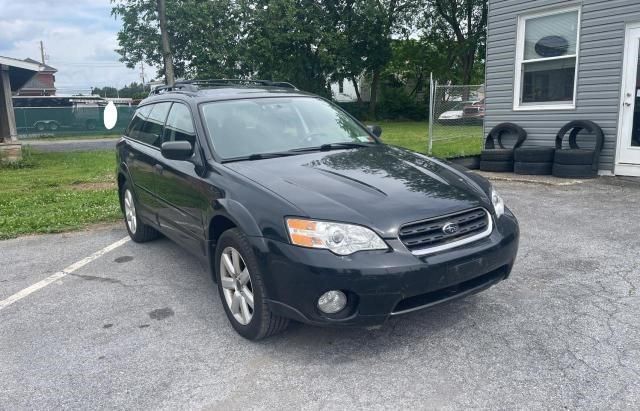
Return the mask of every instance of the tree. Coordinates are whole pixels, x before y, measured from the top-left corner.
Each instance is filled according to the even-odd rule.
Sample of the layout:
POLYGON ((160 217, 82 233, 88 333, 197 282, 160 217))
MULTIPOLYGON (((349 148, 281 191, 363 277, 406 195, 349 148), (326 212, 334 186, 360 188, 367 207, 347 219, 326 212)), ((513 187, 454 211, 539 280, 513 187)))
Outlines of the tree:
POLYGON ((103 97, 109 97, 114 98, 118 96, 118 89, 114 87, 106 86, 101 88, 96 87, 92 88, 92 95, 97 95, 103 97))
POLYGON ((484 71, 483 63, 486 40, 487 8, 487 0, 428 0, 423 26, 426 28, 426 39, 447 54, 453 76, 463 84, 470 84, 477 81, 484 71))
POLYGON ((173 58, 170 46, 169 37, 166 26, 167 26, 166 17, 166 0, 157 0, 157 8, 160 31, 161 37, 162 51, 166 83, 172 87, 175 81, 173 66, 173 58))
POLYGON ((142 99, 148 95, 148 90, 145 90, 142 83, 133 82, 125 86, 119 90, 119 94, 121 98, 125 98, 142 99))
POLYGON ((148 91, 145 91, 143 86, 141 83, 133 82, 119 89, 114 87, 106 86, 101 88, 97 87, 92 88, 92 95, 97 95, 103 97, 108 97, 112 98, 114 97, 127 98, 140 99, 144 98, 148 95, 148 91))
MULTIPOLYGON (((369 117, 374 119, 383 77, 392 76, 397 81, 415 80, 417 89, 430 70, 446 80, 468 83, 477 78, 481 69, 486 21, 486 0, 170 0, 166 0, 166 33, 173 50, 176 77, 207 78, 260 78, 292 82, 302 89, 330 97, 330 83, 336 81, 351 81, 356 90, 357 98, 361 100, 358 81, 364 73, 371 81, 369 117), (421 10, 427 10, 418 22, 421 10), (416 40, 416 29, 422 36, 416 40)), ((112 13, 122 19, 123 26, 118 35, 120 59, 132 67, 141 62, 157 67, 163 67, 163 54, 156 0, 113 0, 112 13)))
POLYGON ((335 30, 327 16, 327 10, 324 3, 311 0, 258 0, 249 7, 250 12, 245 29, 246 38, 243 42, 246 46, 245 62, 249 67, 249 72, 263 78, 286 80, 305 90, 329 97, 329 78, 336 64, 332 50, 335 30))
POLYGON ((371 91, 369 109, 369 117, 373 119, 375 115, 382 70, 392 58, 391 44, 393 36, 406 37, 410 29, 414 24, 414 19, 421 4, 418 0, 366 0, 366 14, 371 16, 370 29, 374 35, 371 40, 372 52, 367 58, 367 68, 371 75, 371 91))
MULTIPOLYGON (((245 48, 241 43, 245 18, 242 14, 248 4, 231 0, 166 0, 167 34, 173 56, 175 77, 211 78, 242 77, 248 74, 240 58, 245 48)), ((156 0, 113 0, 112 14, 121 18, 122 27, 118 34, 119 47, 116 51, 121 55, 121 60, 132 68, 140 62, 156 67, 163 67, 163 56, 156 0)))

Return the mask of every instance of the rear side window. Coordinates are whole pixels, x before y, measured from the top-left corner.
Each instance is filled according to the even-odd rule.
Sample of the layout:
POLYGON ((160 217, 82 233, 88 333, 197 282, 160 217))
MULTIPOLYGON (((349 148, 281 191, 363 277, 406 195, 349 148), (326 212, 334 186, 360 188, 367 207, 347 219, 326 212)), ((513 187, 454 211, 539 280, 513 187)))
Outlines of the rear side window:
POLYGON ((128 137, 132 139, 139 140, 139 133, 142 126, 146 118, 147 118, 153 107, 152 105, 147 105, 137 109, 125 133, 128 137))
POLYGON ((195 145, 195 131, 190 110, 184 104, 174 103, 169 113, 164 130, 164 135, 163 142, 176 141, 187 141, 194 145, 195 145))
POLYGON ((160 147, 162 140, 162 134, 164 125, 171 103, 167 102, 149 105, 142 107, 137 111, 129 127, 128 136, 133 139, 153 146, 160 147))

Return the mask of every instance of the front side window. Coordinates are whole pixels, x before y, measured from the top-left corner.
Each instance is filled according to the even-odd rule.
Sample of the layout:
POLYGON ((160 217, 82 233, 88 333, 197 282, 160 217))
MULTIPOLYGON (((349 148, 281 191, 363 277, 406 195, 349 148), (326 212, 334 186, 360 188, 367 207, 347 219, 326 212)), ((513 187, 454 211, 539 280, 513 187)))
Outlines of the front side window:
POLYGON ((163 142, 178 141, 187 141, 194 145, 195 143, 195 131, 190 111, 188 107, 183 104, 178 103, 174 103, 170 111, 165 124, 163 142))
POLYGON ((163 127, 171 104, 169 101, 164 103, 160 103, 154 104, 152 109, 142 126, 139 135, 139 140, 155 147, 160 147, 162 142, 162 135, 163 127))
POLYGON ((227 159, 262 154, 300 150, 334 144, 360 144, 377 143, 364 128, 345 113, 324 100, 310 97, 278 97, 235 100, 205 103, 201 107, 206 128, 215 150, 223 159, 227 159))
POLYGON ((517 55, 516 58, 516 79, 514 101, 514 109, 558 109, 575 107, 575 86, 576 80, 580 13, 579 9, 571 9, 519 18, 517 55))

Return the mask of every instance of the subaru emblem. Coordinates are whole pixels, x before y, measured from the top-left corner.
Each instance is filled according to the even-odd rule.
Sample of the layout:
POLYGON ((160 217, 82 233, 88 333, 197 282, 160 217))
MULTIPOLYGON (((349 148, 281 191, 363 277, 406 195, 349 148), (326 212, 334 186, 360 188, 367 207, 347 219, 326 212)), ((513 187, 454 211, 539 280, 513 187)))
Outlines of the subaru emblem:
POLYGON ((443 233, 450 235, 456 234, 458 232, 459 228, 459 227, 457 224, 449 222, 444 225, 442 229, 443 233))

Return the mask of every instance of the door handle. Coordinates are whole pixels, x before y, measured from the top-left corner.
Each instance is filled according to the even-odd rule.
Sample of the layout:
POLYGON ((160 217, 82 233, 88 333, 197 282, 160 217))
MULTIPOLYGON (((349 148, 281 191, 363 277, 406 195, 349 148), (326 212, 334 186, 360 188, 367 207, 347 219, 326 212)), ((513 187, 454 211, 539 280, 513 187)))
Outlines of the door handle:
POLYGON ((624 105, 628 107, 631 106, 631 103, 627 102, 625 102, 624 105))
POLYGON ((159 174, 162 174, 164 169, 162 165, 160 164, 155 164, 154 167, 155 171, 159 174))

